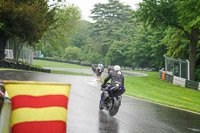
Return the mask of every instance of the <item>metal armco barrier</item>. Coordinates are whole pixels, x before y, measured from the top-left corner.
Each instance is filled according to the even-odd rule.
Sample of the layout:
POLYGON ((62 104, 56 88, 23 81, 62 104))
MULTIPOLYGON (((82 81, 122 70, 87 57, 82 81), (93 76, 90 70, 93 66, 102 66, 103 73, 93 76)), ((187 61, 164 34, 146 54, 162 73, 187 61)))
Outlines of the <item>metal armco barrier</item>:
POLYGON ((165 74, 165 81, 169 83, 173 83, 173 76, 168 74, 165 74))
POLYGON ((192 81, 190 80, 186 80, 186 85, 185 86, 186 88, 190 88, 196 90, 198 90, 199 86, 199 82, 192 81))

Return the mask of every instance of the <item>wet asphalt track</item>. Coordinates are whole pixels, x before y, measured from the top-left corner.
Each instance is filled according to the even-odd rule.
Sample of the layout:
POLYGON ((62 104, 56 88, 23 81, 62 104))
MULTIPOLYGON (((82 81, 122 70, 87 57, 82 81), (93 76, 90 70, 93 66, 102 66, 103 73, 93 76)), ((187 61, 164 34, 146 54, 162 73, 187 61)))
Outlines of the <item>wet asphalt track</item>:
MULTIPOLYGON (((148 102, 138 99, 123 95, 122 104, 117 115, 113 117, 109 116, 106 111, 99 111, 98 107, 100 95, 100 85, 99 78, 95 76, 72 76, 55 74, 39 73, 16 71, 5 70, 5 71, 0 70, 0 80, 14 80, 33 81, 56 82, 65 83, 69 83, 72 85, 69 100, 68 110, 67 127, 67 133, 200 133, 200 115, 167 107, 152 103, 148 102)), ((89 70, 80 71, 83 72, 87 71, 91 73, 93 72, 89 70)), ((130 72, 127 74, 130 75, 130 72)), ((78 70, 75 71, 78 72, 78 70)))

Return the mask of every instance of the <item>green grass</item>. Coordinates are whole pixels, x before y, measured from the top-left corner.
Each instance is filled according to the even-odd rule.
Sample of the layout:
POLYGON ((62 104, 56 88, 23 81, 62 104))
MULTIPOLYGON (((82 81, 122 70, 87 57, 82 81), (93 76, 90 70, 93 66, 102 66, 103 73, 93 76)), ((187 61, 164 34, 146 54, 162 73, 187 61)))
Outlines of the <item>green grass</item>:
MULTIPOLYGON (((176 107, 193 111, 198 112, 200 113, 200 91, 198 91, 186 88, 180 87, 176 85, 170 84, 163 81, 158 78, 159 73, 157 72, 141 72, 148 74, 148 76, 142 77, 125 77, 125 86, 126 90, 125 94, 136 97, 159 103, 176 107)), ((140 72, 142 71, 137 71, 140 72)))
POLYGON ((80 68, 87 69, 91 69, 91 67, 84 66, 73 64, 66 63, 56 62, 51 61, 39 60, 35 60, 34 59, 33 64, 36 65, 44 67, 53 67, 68 68, 80 68))
MULTIPOLYGON (((35 65, 43 67, 53 67, 68 68, 76 68, 87 69, 91 69, 91 67, 88 67, 74 64, 64 63, 51 61, 39 60, 34 60, 33 63, 35 65)), ((72 75, 87 76, 93 76, 90 74, 82 73, 78 73, 67 71, 61 71, 51 70, 51 73, 58 74, 72 75)))
POLYGON ((59 71, 51 70, 51 73, 58 74, 72 75, 86 76, 93 76, 90 74, 82 73, 78 73, 65 71, 59 71))
POLYGON ((16 69, 6 68, 0 68, 1 69, 5 69, 8 70, 6 69, 10 70, 14 70, 16 69))

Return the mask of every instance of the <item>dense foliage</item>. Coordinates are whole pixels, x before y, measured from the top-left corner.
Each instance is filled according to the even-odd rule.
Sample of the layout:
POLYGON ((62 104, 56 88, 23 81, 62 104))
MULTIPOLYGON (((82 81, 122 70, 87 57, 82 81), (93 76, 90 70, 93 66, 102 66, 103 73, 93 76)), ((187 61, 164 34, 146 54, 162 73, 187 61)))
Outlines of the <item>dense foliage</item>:
POLYGON ((54 16, 54 18, 56 21, 55 23, 51 25, 49 29, 45 32, 43 36, 39 41, 40 42, 36 45, 36 49, 42 51, 43 55, 47 57, 61 58, 65 51, 65 48, 69 46, 68 43, 69 37, 74 31, 77 23, 80 18, 80 13, 78 8, 73 6, 61 6, 63 7, 56 8, 56 12, 54 16))
POLYGON ((51 24, 55 22, 54 16, 55 10, 54 8, 50 9, 47 0, 31 0, 27 1, 15 0, 1 0, 0 3, 0 59, 1 61, 4 57, 4 52, 7 40, 13 37, 16 37, 20 39, 24 42, 27 41, 31 45, 35 44, 42 36, 43 34, 48 28, 51 24))
POLYGON ((190 71, 190 76, 193 81, 194 79, 197 50, 197 46, 199 38, 199 31, 200 21, 199 17, 200 9, 199 11, 200 1, 198 0, 144 0, 143 2, 139 4, 139 8, 134 14, 138 21, 143 22, 147 25, 149 25, 153 28, 162 27, 174 27, 184 32, 186 39, 190 41, 189 47, 189 51, 190 71))
MULTIPOLYGON (((196 80, 200 80, 200 58, 199 49, 200 7, 200 0, 144 0, 139 4, 139 8, 134 11, 131 7, 120 2, 120 0, 110 0, 106 3, 97 3, 91 11, 91 17, 94 22, 89 22, 81 19, 79 8, 72 5, 66 6, 61 6, 58 8, 50 8, 53 10, 50 10, 45 0, 39 1, 11 1, 1 1, 0 6, 0 44, 2 44, 9 38, 13 36, 21 38, 23 41, 27 41, 33 43, 38 41, 36 46, 36 50, 42 51, 45 57, 49 57, 54 58, 73 61, 78 61, 92 63, 98 63, 101 61, 105 64, 113 65, 118 64, 122 66, 145 67, 152 67, 158 69, 164 68, 164 59, 163 55, 176 58, 187 59, 190 61, 191 75, 191 79, 194 79, 196 74, 196 80)), ((61 1, 59 0, 54 0, 54 2, 61 1)))

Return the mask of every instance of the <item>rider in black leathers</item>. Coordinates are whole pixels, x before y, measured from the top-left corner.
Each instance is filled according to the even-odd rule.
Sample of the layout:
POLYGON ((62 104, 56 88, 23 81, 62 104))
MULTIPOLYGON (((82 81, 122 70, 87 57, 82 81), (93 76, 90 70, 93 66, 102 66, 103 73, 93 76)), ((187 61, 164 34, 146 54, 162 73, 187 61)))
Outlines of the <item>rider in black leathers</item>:
POLYGON ((113 71, 108 74, 108 75, 105 79, 103 84, 102 85, 103 90, 104 88, 107 89, 107 90, 115 86, 117 85, 115 84, 119 84, 120 86, 124 86, 124 77, 121 71, 121 70, 120 66, 116 65, 113 67, 113 71), (106 83, 111 79, 111 86, 109 88, 105 88, 106 87, 106 83))
POLYGON ((112 66, 108 66, 108 75, 111 71, 112 72, 113 69, 112 66))

